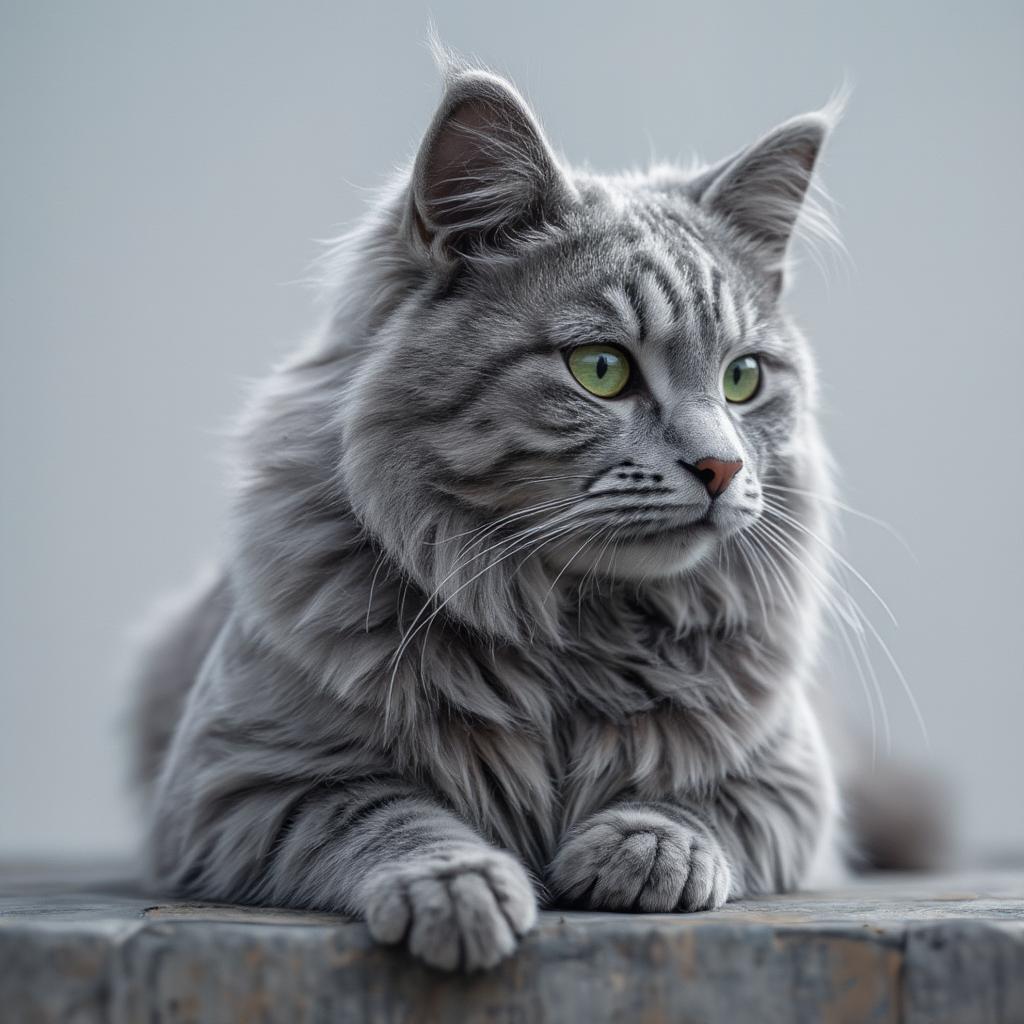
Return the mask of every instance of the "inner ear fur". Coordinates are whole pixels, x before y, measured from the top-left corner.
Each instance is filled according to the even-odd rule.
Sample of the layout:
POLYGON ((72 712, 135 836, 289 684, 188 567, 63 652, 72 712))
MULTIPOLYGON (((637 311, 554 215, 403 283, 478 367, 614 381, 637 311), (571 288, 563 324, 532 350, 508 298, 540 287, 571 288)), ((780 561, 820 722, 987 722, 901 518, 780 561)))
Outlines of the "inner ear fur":
POLYGON ((416 239, 436 256, 470 256, 487 247, 498 246, 518 232, 555 218, 566 203, 571 202, 573 191, 528 105, 508 82, 490 73, 474 70, 460 73, 450 79, 441 103, 421 145, 413 168, 410 211, 416 239))

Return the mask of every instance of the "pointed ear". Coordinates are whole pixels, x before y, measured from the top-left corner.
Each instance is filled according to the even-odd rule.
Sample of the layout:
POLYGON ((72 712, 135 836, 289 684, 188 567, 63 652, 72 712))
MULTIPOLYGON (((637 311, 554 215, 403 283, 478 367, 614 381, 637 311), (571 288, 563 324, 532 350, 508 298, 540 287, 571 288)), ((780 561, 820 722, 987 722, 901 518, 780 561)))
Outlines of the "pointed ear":
POLYGON ((576 194, 562 171, 530 109, 510 84, 495 75, 479 70, 462 70, 450 75, 443 100, 421 145, 412 173, 408 233, 413 244, 426 247, 434 258, 449 262, 454 258, 470 258, 506 244, 518 234, 554 219, 576 194))
POLYGON ((690 185, 691 194, 703 207, 725 219, 754 249, 758 260, 780 285, 786 249, 805 200, 819 152, 833 125, 834 117, 828 111, 798 116, 777 127, 753 145, 702 173, 690 185))

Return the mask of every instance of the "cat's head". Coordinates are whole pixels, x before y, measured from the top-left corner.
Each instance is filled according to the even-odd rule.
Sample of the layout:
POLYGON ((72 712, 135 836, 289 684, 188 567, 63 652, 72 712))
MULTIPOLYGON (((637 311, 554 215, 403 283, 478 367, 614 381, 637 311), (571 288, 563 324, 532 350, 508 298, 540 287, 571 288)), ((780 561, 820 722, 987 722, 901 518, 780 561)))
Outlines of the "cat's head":
POLYGON ((814 113, 788 121, 733 157, 695 174, 668 167, 614 178, 573 172, 557 159, 529 108, 509 83, 484 71, 453 67, 447 77, 445 95, 405 182, 376 221, 371 244, 349 251, 350 277, 379 296, 341 405, 342 480, 361 522, 427 591, 466 620, 501 634, 516 635, 508 620, 545 618, 552 584, 592 574, 636 581, 697 573, 762 515, 766 482, 794 482, 813 385, 809 353, 779 309, 786 251, 830 123, 828 114, 814 113))

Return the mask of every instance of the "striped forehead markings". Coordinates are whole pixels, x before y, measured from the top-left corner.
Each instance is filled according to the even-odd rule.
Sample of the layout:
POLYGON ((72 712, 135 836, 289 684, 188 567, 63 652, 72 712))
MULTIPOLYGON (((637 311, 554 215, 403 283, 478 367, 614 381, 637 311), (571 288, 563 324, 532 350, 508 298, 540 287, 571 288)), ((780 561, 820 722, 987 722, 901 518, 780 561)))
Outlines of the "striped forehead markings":
POLYGON ((638 279, 633 277, 627 277, 622 283, 622 288, 633 312, 637 326, 637 341, 643 343, 648 337, 649 316, 644 299, 644 290, 640 285, 638 279))
POLYGON ((701 269, 700 265, 678 256, 662 259, 658 254, 642 253, 633 259, 626 274, 609 282, 600 294, 607 308, 640 345, 650 338, 682 332, 691 340, 703 344, 710 352, 719 338, 731 347, 743 342, 757 318, 749 296, 734 290, 729 279, 715 263, 701 269))
POLYGON ((709 340, 715 329, 721 309, 721 274, 702 274, 697 266, 677 258, 663 262, 648 254, 643 254, 632 263, 630 275, 623 283, 623 290, 635 312, 637 321, 642 325, 639 341, 647 340, 650 325, 655 324, 663 331, 684 329, 690 334, 709 340))
POLYGON ((673 332, 680 319, 682 309, 676 290, 663 272, 652 262, 637 276, 643 292, 640 300, 646 304, 648 315, 648 321, 652 333, 658 337, 673 332))
POLYGON ((707 248, 700 231, 669 207, 639 204, 632 209, 633 224, 644 228, 647 245, 660 251, 657 256, 649 250, 635 256, 632 268, 634 276, 627 294, 637 309, 637 319, 645 322, 661 319, 658 308, 644 309, 640 304, 643 294, 656 296, 659 291, 669 306, 674 325, 709 344, 721 318, 723 274, 707 248), (651 277, 652 281, 642 284, 643 277, 651 277))
POLYGON ((650 278, 654 288, 659 292, 662 300, 669 307, 672 323, 679 324, 683 318, 684 304, 680 294, 679 282, 670 267, 665 265, 654 256, 646 253, 640 255, 635 265, 638 272, 650 278))

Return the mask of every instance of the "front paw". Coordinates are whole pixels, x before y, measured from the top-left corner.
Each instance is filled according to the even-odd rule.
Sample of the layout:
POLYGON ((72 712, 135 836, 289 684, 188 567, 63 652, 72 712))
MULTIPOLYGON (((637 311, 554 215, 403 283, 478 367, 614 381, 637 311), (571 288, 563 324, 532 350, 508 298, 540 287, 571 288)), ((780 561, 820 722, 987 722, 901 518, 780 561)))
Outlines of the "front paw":
POLYGON ((523 867, 508 854, 485 849, 457 848, 379 866, 368 876, 364 889, 367 925, 376 940, 388 944, 405 942, 412 953, 430 965, 445 970, 490 968, 513 952, 519 940, 536 921, 536 897, 523 867))
POLYGON ((730 897, 731 869, 718 841, 704 828, 684 826, 655 810, 627 806, 602 811, 581 825, 561 847, 551 867, 552 889, 565 902, 587 909, 652 912, 707 910, 719 907, 730 897))

